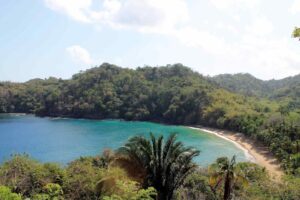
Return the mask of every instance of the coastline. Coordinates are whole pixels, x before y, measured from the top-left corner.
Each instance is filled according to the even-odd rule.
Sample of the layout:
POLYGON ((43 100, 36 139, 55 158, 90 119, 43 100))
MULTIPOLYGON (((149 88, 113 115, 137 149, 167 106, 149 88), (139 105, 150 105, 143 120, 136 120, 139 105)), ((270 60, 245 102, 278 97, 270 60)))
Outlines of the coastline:
POLYGON ((275 180, 280 181, 280 180, 284 173, 280 166, 280 164, 274 156, 269 152, 267 148, 258 143, 251 139, 247 138, 242 134, 218 129, 210 128, 200 126, 198 127, 188 127, 190 128, 203 131, 209 133, 226 140, 231 142, 237 146, 239 148, 244 151, 245 154, 247 158, 250 162, 253 162, 265 168, 268 172, 271 178, 275 180))
MULTIPOLYGON (((280 180, 280 179, 284 174, 283 170, 280 168, 280 164, 273 155, 269 152, 267 148, 251 139, 247 138, 243 134, 214 128, 210 128, 201 126, 185 126, 188 128, 199 130, 209 133, 228 141, 232 143, 237 147, 243 151, 246 157, 249 161, 257 164, 265 168, 269 172, 270 176, 276 180, 280 180)), ((4 113, 11 115, 17 115, 21 116, 28 115, 27 113, 4 113)), ((53 119, 60 118, 65 118, 63 117, 54 117, 48 116, 53 119)), ((85 118, 74 118, 77 119, 87 119, 85 118)), ((99 119, 102 120, 104 119, 99 119)))
POLYGON ((228 141, 232 143, 237 147, 243 151, 247 160, 254 163, 257 163, 256 159, 247 148, 243 147, 241 144, 236 141, 229 138, 223 135, 225 134, 219 132, 222 130, 212 130, 212 128, 203 128, 189 127, 189 128, 197 130, 200 130, 216 136, 228 141))

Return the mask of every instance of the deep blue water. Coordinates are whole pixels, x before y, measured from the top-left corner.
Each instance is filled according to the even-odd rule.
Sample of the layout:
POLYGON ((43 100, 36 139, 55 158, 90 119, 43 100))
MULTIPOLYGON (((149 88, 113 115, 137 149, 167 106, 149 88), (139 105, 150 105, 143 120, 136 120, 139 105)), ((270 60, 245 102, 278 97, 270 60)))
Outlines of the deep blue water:
POLYGON ((9 159, 11 154, 22 153, 26 153, 39 161, 48 162, 57 162, 65 164, 81 156, 87 156, 100 154, 105 148, 116 149, 121 146, 131 137, 138 134, 148 136, 151 131, 156 135, 161 134, 166 136, 173 132, 178 133, 178 139, 188 146, 193 146, 202 152, 195 160, 199 165, 206 166, 220 156, 230 156, 237 155, 238 161, 245 161, 246 159, 243 151, 230 142, 217 137, 208 133, 180 126, 172 126, 146 122, 128 122, 116 120, 96 120, 74 119, 52 118, 41 118, 30 115, 0 114, 0 162, 9 159))

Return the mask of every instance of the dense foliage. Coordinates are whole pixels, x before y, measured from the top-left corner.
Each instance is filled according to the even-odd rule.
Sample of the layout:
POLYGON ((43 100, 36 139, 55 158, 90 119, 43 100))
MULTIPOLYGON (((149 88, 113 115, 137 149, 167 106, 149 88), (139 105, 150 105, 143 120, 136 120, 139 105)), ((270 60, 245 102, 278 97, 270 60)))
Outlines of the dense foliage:
MULTIPOLYGON (((131 170, 129 166, 125 166, 119 161, 124 159, 123 155, 115 154, 108 155, 104 153, 102 156, 90 157, 82 157, 70 163, 64 167, 51 163, 42 164, 25 155, 15 155, 9 160, 0 165, 0 200, 20 200, 24 199, 39 200, 146 200, 165 200, 165 197, 159 195, 160 185, 157 185, 153 182, 163 181, 159 176, 151 177, 153 186, 145 185, 143 180, 147 180, 150 175, 148 170, 139 181, 128 173, 131 170)), ((230 162, 228 158, 220 158, 208 168, 202 168, 195 166, 183 179, 174 191, 171 187, 164 188, 164 192, 173 193, 172 200, 209 200, 238 199, 249 200, 256 199, 260 200, 271 199, 298 200, 300 197, 300 178, 287 176, 280 182, 275 182, 269 177, 264 168, 260 167, 253 163, 240 163, 230 162)), ((150 168, 155 170, 155 165, 151 165, 150 168)), ((131 159, 129 156, 125 159, 131 159)))
POLYGON ((161 120, 172 123, 193 123, 200 119, 201 111, 209 100, 208 92, 211 90, 210 85, 203 77, 180 65, 157 68, 146 67, 135 70, 125 69, 112 65, 104 64, 100 67, 91 69, 85 72, 74 75, 71 80, 63 80, 52 78, 46 80, 34 79, 23 84, 9 83, 2 83, 0 86, 0 111, 5 112, 20 112, 35 113, 40 115, 94 118, 123 118, 129 120, 161 120), (190 116, 184 116, 188 112, 190 116))
POLYGON ((282 161, 285 169, 294 174, 299 173, 300 114, 300 93, 299 75, 277 81, 273 80, 265 82, 254 78, 249 75, 225 75, 215 78, 204 77, 186 67, 179 64, 162 67, 145 67, 134 70, 119 67, 105 63, 100 66, 74 75, 72 79, 66 80, 51 78, 43 80, 36 79, 23 83, 14 83, 6 82, 0 83, 0 112, 17 112, 34 113, 40 116, 63 116, 79 118, 95 118, 99 119, 112 118, 121 118, 127 120, 147 120, 167 123, 201 125, 227 129, 241 132, 261 142, 270 148, 273 153, 282 161), (231 92, 235 91, 241 94, 231 92))
POLYGON ((8 187, 2 186, 0 186, 0 199, 5 200, 21 200, 21 195, 11 192, 11 191, 8 187))
POLYGON ((269 86, 265 82, 261 80, 256 78, 250 74, 248 73, 242 74, 244 73, 233 74, 222 74, 212 77, 211 76, 211 80, 215 82, 219 85, 231 91, 249 96, 263 96, 267 94, 270 90, 269 86))
POLYGON ((297 101, 299 107, 300 85, 300 74, 292 77, 288 77, 283 79, 277 80, 272 80, 264 81, 256 78, 249 74, 244 74, 240 73, 235 75, 227 74, 223 74, 210 78, 211 80, 215 82, 219 85, 231 91, 235 92, 249 96, 263 97, 276 100, 297 101))
POLYGON ((197 156, 198 156, 200 152, 190 147, 186 147, 180 142, 176 142, 176 138, 175 134, 170 135, 168 139, 164 142, 163 136, 159 136, 157 140, 151 133, 149 140, 141 136, 136 136, 132 138, 126 143, 124 147, 120 148, 120 152, 128 156, 133 163, 132 165, 136 162, 140 169, 144 169, 146 175, 143 181, 143 185, 148 186, 152 186, 156 188, 158 193, 158 198, 164 200, 169 200, 173 199, 174 193, 179 187, 183 182, 186 177, 196 168, 196 165, 192 163, 192 159, 197 156))
POLYGON ((145 189, 141 188, 140 184, 130 179, 123 169, 113 166, 109 167, 102 165, 104 157, 89 157, 81 158, 72 162, 64 168, 56 164, 50 163, 43 164, 31 159, 25 155, 15 155, 9 160, 3 163, 0 167, 0 200, 20 200, 26 197, 35 200, 61 200, 65 199, 74 200, 82 200, 113 199, 144 200, 151 199, 157 195, 155 189, 150 187, 145 189))

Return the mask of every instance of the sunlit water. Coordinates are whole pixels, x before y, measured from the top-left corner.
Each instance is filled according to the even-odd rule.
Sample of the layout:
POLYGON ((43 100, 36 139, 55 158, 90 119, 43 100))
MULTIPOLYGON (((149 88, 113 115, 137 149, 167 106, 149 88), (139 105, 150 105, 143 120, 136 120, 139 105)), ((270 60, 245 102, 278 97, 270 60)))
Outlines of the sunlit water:
POLYGON ((201 154, 194 161, 201 165, 206 166, 217 158, 223 156, 231 156, 236 155, 239 161, 245 161, 246 159, 244 152, 229 141, 224 140, 216 136, 202 131, 196 130, 181 126, 172 126, 146 122, 131 122, 115 120, 96 120, 74 119, 50 118, 41 118, 30 115, 0 114, 0 162, 9 159, 11 154, 21 153, 25 153, 40 161, 47 162, 57 162, 65 164, 81 156, 91 156, 99 154, 106 148, 116 149, 123 145, 129 138, 135 135, 144 135, 148 137, 150 132, 154 133, 155 135, 162 134, 166 136, 172 133, 178 133, 178 139, 188 146, 192 146, 200 150, 201 154))

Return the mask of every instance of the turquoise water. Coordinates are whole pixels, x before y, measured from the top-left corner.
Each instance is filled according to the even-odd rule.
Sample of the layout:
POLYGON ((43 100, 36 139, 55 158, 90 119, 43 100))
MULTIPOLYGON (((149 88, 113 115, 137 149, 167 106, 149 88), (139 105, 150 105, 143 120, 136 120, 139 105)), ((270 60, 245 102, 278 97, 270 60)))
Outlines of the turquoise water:
POLYGON ((148 136, 150 131, 156 135, 161 134, 166 136, 174 132, 178 134, 178 139, 188 146, 193 146, 202 152, 194 161, 201 165, 206 166, 220 156, 230 156, 237 155, 238 161, 245 161, 246 159, 243 151, 230 142, 217 137, 211 134, 181 126, 172 126, 146 122, 130 122, 115 120, 96 120, 74 119, 50 118, 41 118, 30 115, 0 114, 0 162, 9 159, 11 154, 20 153, 26 153, 38 160, 44 162, 57 162, 65 164, 81 156, 98 155, 106 148, 115 149, 121 146, 131 137, 135 135, 143 135, 148 136))

